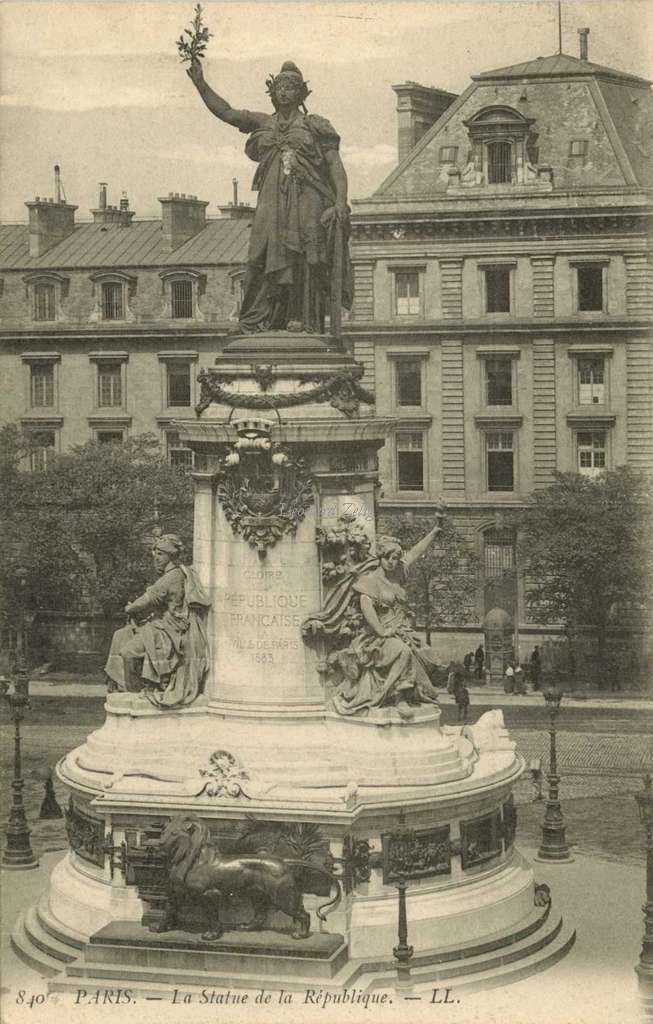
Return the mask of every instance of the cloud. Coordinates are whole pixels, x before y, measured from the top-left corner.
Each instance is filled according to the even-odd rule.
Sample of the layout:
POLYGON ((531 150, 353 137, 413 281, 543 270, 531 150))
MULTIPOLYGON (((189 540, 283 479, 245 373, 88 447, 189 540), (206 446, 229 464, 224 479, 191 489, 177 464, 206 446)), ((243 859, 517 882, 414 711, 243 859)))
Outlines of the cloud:
POLYGON ((381 143, 366 147, 346 144, 341 147, 342 160, 346 167, 354 167, 363 171, 376 169, 384 165, 395 164, 397 160, 396 148, 390 144, 381 143))

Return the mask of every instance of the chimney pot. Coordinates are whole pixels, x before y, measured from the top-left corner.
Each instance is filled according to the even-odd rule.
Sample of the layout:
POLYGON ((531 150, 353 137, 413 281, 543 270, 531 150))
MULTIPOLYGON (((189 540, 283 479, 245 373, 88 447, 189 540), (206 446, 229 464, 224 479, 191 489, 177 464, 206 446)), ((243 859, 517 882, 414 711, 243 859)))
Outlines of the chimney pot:
POLYGON ((206 222, 206 208, 209 202, 201 201, 190 195, 174 193, 165 198, 158 198, 162 208, 162 228, 165 240, 171 252, 173 251, 204 229, 206 222))
POLYGON ((588 61, 588 39, 590 32, 589 26, 578 30, 580 46, 580 59, 583 61, 588 61))

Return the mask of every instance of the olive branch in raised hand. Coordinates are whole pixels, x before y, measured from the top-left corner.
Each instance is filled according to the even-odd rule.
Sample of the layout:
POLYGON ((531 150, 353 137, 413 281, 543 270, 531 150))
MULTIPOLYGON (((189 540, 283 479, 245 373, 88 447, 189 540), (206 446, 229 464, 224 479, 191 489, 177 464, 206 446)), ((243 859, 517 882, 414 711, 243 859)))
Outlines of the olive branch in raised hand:
POLYGON ((204 57, 209 39, 214 35, 202 23, 203 8, 199 2, 195 8, 195 15, 189 28, 184 29, 176 43, 181 62, 192 62, 200 60, 204 57))

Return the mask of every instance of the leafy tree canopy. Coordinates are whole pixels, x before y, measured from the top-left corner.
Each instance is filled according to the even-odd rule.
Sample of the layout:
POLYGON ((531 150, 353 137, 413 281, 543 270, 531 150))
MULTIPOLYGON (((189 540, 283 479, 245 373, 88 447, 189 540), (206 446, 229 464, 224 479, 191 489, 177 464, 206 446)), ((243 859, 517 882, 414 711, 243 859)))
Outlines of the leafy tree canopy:
POLYGON ((30 610, 103 611, 106 615, 121 610, 127 600, 138 595, 153 577, 148 539, 155 524, 155 509, 159 509, 159 524, 164 531, 180 534, 188 560, 192 551, 192 483, 188 475, 166 464, 155 435, 142 435, 119 444, 87 443, 54 458, 46 470, 30 473, 24 471, 30 441, 12 424, 0 428, 0 523, 5 541, 5 556, 0 567, 0 611, 11 620, 16 600, 16 569, 19 562, 26 568, 25 605, 30 610))
POLYGON ((630 468, 624 467, 593 478, 577 474, 559 474, 552 486, 532 494, 528 507, 519 520, 519 554, 521 566, 528 581, 526 598, 532 615, 537 622, 593 626, 599 631, 599 643, 618 606, 640 606, 650 600, 653 564, 652 554, 653 514, 650 479, 630 468))

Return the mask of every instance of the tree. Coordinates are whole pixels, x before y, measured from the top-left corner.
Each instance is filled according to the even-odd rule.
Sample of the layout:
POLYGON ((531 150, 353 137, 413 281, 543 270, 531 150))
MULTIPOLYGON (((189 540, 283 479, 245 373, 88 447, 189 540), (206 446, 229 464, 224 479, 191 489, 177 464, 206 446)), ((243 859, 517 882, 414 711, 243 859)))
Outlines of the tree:
POLYGON ((141 593, 153 575, 147 538, 155 524, 155 509, 160 510, 162 530, 180 534, 189 557, 192 550, 192 482, 187 474, 168 465, 162 456, 156 436, 144 435, 119 444, 87 443, 59 456, 43 471, 27 473, 22 468, 30 441, 11 423, 0 430, 0 523, 6 546, 0 569, 0 611, 9 622, 15 617, 17 562, 21 561, 28 571, 24 590, 26 610, 100 611, 109 616, 122 609, 127 600, 141 593))
MULTIPOLYGON (((411 567, 406 586, 409 602, 415 614, 417 623, 425 629, 427 645, 431 643, 431 630, 437 625, 465 623, 476 619, 475 603, 478 587, 478 568, 476 555, 447 516, 443 522, 442 532, 428 549, 411 567)), ((405 550, 410 548, 434 526, 433 519, 423 516, 383 515, 377 532, 397 536, 405 550)))
POLYGON ((617 608, 645 605, 651 598, 653 515, 651 501, 651 481, 644 475, 624 466, 594 478, 575 474, 559 474, 551 486, 532 495, 527 510, 518 518, 520 563, 527 581, 526 599, 532 618, 543 623, 562 623, 569 628, 588 625, 596 631, 598 654, 598 684, 603 685, 605 679, 607 631, 617 608))

